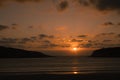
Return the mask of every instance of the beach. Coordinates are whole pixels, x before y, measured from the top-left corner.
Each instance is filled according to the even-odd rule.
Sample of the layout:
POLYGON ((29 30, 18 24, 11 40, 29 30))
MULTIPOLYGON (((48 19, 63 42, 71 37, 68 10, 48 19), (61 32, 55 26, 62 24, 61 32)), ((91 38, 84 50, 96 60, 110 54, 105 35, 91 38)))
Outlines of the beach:
POLYGON ((41 74, 38 73, 34 74, 36 73, 32 74, 28 73, 29 74, 22 73, 24 74, 20 73, 0 73, 0 80, 120 80, 120 73, 97 73, 83 74, 43 74, 39 73, 41 74))

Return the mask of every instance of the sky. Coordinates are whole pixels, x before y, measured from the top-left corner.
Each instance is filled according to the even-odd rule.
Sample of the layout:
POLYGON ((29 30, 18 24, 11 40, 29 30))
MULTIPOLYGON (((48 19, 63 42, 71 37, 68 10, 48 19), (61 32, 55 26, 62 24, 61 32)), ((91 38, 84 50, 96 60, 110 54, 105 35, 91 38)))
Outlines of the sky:
POLYGON ((12 47, 17 48, 31 50, 39 51, 42 50, 68 50, 75 47, 79 49, 85 48, 88 49, 93 48, 114 47, 120 47, 120 0, 0 0, 0 46, 12 47))

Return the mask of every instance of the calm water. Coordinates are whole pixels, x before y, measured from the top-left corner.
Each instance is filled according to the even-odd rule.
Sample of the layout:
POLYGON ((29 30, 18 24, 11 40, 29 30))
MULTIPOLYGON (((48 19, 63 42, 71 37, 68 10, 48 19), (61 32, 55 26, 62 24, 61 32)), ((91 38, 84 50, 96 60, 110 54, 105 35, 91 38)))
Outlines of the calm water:
POLYGON ((0 59, 0 72, 26 72, 37 73, 37 72, 41 74, 74 74, 91 73, 107 73, 105 72, 114 73, 120 73, 120 58, 99 58, 83 57, 53 57, 49 58, 23 58, 19 59, 21 58, 16 59, 18 58, 10 59, 11 58, 7 59, 0 59))

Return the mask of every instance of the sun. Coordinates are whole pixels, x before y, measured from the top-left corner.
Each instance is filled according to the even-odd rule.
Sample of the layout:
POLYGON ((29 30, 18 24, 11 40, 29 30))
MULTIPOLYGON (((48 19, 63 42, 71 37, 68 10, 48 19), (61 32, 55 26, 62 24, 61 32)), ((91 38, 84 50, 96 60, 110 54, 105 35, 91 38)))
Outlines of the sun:
POLYGON ((78 49, 77 48, 73 48, 73 51, 77 51, 78 49))

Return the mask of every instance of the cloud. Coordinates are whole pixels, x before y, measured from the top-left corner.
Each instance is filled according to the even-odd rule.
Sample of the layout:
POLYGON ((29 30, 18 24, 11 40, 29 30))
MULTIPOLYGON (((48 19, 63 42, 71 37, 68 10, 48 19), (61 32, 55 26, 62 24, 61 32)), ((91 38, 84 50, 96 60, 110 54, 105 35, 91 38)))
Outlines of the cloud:
POLYGON ((88 43, 84 44, 79 44, 79 46, 77 47, 88 48, 93 47, 93 44, 91 43, 88 43))
POLYGON ((18 43, 24 44, 28 42, 32 42, 34 41, 30 38, 22 38, 18 43))
POLYGON ((111 42, 113 40, 103 40, 103 42, 111 42))
POLYGON ((39 2, 43 0, 15 0, 13 1, 22 2, 39 2))
POLYGON ((85 38, 89 35, 78 35, 80 36, 76 36, 79 38, 85 38))
MULTIPOLYGON (((84 43, 84 45, 81 45, 85 47, 88 46, 85 44, 92 44, 91 47, 97 48, 108 47, 118 47, 119 46, 118 43, 119 45, 119 40, 120 34, 115 33, 111 32, 109 33, 101 33, 97 35, 94 36, 96 37, 93 37, 90 41, 89 39, 87 43, 84 43)), ((90 45, 88 45, 89 46, 90 48, 90 45)))
POLYGON ((33 26, 29 26, 28 28, 33 28, 33 26))
POLYGON ((79 3, 85 6, 89 6, 90 4, 91 3, 87 0, 78 0, 79 3))
POLYGON ((115 24, 111 22, 106 22, 102 25, 109 26, 113 26, 115 24))
POLYGON ((120 34, 117 34, 117 37, 120 38, 120 34))
POLYGON ((109 33, 101 33, 97 35, 96 36, 96 37, 107 36, 114 35, 116 33, 111 32, 109 33))
POLYGON ((40 2, 44 0, 0 0, 0 6, 1 6, 5 5, 3 4, 7 2, 13 1, 21 3, 30 2, 40 2))
POLYGON ((87 3, 88 5, 86 6, 91 5, 95 7, 95 8, 101 11, 108 10, 120 10, 120 0, 78 0, 81 5, 82 3, 85 7, 87 3))
POLYGON ((31 38, 30 36, 31 40, 36 40, 38 38, 36 36, 32 36, 31 38))
POLYGON ((18 24, 14 23, 10 25, 12 25, 11 29, 12 28, 13 29, 17 29, 18 24))
POLYGON ((41 39, 48 38, 53 39, 55 37, 52 35, 40 34, 39 37, 41 39))
POLYGON ((12 44, 17 42, 19 40, 15 38, 3 38, 1 39, 0 40, 1 45, 2 44, 6 44, 11 43, 9 44, 13 43, 12 44))
POLYGON ((120 23, 117 24, 120 26, 120 23))
POLYGON ((82 42, 83 40, 72 39, 71 42, 82 42))
POLYGON ((52 47, 58 47, 59 45, 53 43, 49 44, 50 49, 52 47))
POLYGON ((8 28, 8 26, 2 25, 0 25, 0 31, 8 28))
POLYGON ((46 40, 42 41, 46 44, 50 44, 51 42, 52 41, 46 40))
POLYGON ((67 9, 69 5, 68 1, 65 1, 65 0, 58 2, 60 1, 55 0, 53 1, 57 4, 56 5, 58 11, 63 11, 67 9))
POLYGON ((59 45, 52 43, 48 43, 50 44, 44 44, 39 46, 39 48, 55 48, 59 46, 59 45))
POLYGON ((62 45, 58 45, 62 48, 69 48, 70 46, 70 44, 64 44, 62 45))
POLYGON ((12 26, 17 26, 19 24, 13 23, 12 26))
POLYGON ((48 37, 46 34, 41 34, 39 35, 40 39, 48 37))

